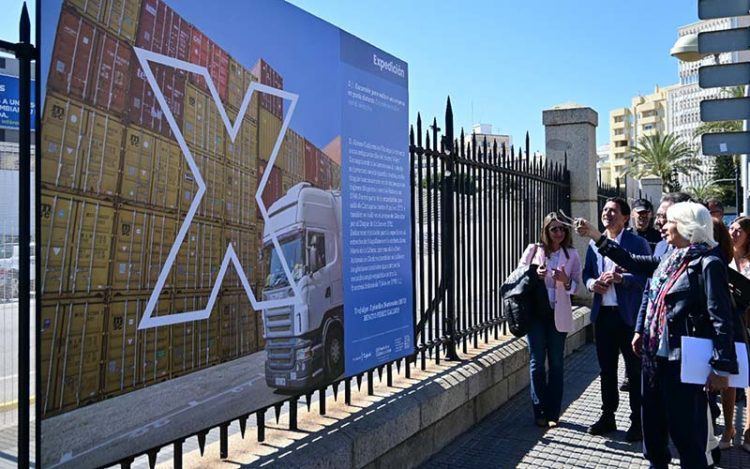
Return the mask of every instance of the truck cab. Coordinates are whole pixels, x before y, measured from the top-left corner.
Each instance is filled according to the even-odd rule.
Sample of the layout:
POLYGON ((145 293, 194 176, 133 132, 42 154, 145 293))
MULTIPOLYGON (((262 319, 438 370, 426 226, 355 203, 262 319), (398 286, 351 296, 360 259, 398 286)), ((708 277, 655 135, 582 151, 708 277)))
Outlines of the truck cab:
POLYGON ((308 183, 298 183, 268 208, 268 218, 263 235, 263 261, 268 272, 263 288, 263 300, 280 300, 295 295, 284 271, 282 261, 272 242, 271 233, 275 233, 301 296, 294 305, 266 309, 262 311, 267 355, 265 370, 267 385, 282 390, 301 390, 313 388, 323 382, 336 379, 344 370, 342 254, 341 225, 341 196, 339 191, 327 191, 313 187, 308 183))

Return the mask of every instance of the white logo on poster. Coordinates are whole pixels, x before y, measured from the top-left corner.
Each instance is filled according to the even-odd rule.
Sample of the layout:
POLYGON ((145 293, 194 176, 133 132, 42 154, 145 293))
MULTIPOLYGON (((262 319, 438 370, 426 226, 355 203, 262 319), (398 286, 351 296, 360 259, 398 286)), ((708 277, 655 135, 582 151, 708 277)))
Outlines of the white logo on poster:
MULTIPOLYGON (((295 304, 302 298, 299 288, 290 271, 276 234, 272 231, 270 236, 294 295, 288 298, 275 300, 257 301, 239 260, 231 243, 229 243, 218 274, 205 309, 178 313, 154 317, 153 313, 169 273, 206 190, 206 184, 181 132, 151 69, 149 62, 158 63, 200 75, 204 78, 228 133, 230 141, 234 142, 250 103, 252 94, 256 91, 276 96, 291 102, 268 161, 268 166, 273 166, 296 106, 298 95, 255 82, 251 83, 246 92, 233 126, 230 122, 208 70, 204 67, 143 49, 134 47, 134 51, 146 78, 152 89, 195 179, 198 189, 157 280, 154 290, 149 299, 138 329, 144 329, 206 319, 210 316, 217 299, 221 284, 231 260, 254 310, 258 310, 295 304)), ((268 214, 261 197, 271 172, 265 171, 259 183, 255 198, 266 226, 268 226, 268 214)))

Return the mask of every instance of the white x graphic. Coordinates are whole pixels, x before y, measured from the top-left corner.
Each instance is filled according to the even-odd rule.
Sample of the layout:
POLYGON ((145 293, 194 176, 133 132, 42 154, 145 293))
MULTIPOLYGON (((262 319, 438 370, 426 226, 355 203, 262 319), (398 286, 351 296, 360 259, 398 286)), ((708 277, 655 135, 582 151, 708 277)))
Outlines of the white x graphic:
POLYGON ((153 313, 169 273, 195 214, 206 190, 206 185, 181 131, 152 72, 149 62, 158 63, 203 76, 205 80, 232 142, 234 142, 252 97, 253 92, 257 91, 277 96, 291 102, 284 118, 282 126, 268 161, 268 167, 260 181, 255 197, 266 227, 270 226, 267 211, 261 197, 290 121, 297 103, 298 95, 255 82, 251 83, 246 92, 234 124, 231 124, 208 70, 201 66, 140 48, 134 47, 134 51, 139 62, 187 162, 195 178, 198 190, 178 233, 175 242, 159 275, 155 288, 150 297, 138 328, 138 330, 205 319, 209 317, 214 306, 226 271, 231 261, 240 279, 254 311, 295 304, 302 296, 289 268, 276 234, 272 231, 270 236, 295 296, 277 300, 257 301, 231 242, 229 243, 217 277, 212 289, 206 308, 202 310, 189 311, 154 317, 153 313))

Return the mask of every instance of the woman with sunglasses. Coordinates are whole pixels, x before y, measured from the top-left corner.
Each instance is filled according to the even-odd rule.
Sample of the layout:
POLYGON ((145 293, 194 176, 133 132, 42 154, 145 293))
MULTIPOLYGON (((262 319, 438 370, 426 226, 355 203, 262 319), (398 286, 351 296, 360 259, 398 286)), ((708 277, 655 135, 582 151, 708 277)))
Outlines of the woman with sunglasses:
POLYGON ((558 218, 554 211, 544 218, 540 236, 540 243, 534 243, 527 246, 518 265, 538 265, 537 274, 546 284, 550 308, 546 311, 535 311, 527 337, 530 352, 531 398, 536 426, 555 428, 560 416, 563 387, 563 357, 566 334, 573 329, 572 312, 570 297, 581 283, 581 262, 578 253, 572 246, 572 238, 570 230, 558 218), (545 370, 545 359, 548 363, 549 370, 545 370))

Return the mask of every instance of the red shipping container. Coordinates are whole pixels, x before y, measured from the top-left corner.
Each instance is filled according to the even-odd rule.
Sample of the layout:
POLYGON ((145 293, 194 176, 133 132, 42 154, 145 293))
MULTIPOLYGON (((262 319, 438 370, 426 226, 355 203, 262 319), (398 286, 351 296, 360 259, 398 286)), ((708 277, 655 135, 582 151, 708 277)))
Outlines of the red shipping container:
POLYGON ((127 104, 128 78, 130 72, 132 57, 131 47, 125 42, 118 40, 111 36, 102 34, 98 52, 97 65, 90 79, 90 87, 92 95, 90 100, 92 104, 110 112, 120 115, 124 112, 127 104))
MULTIPOLYGON (((253 68, 252 73, 260 78, 260 83, 279 89, 283 89, 283 77, 277 72, 264 60, 260 59, 253 68)), ((259 99, 260 105, 280 119, 283 119, 283 99, 277 96, 265 93, 261 93, 259 99)))
POLYGON ((138 34, 136 41, 136 46, 182 60, 188 61, 190 56, 191 39, 193 27, 164 2, 160 0, 144 0, 140 18, 138 34))
POLYGON ((88 95, 88 88, 92 85, 87 81, 95 69, 96 55, 96 44, 98 36, 103 34, 87 21, 66 9, 62 10, 59 22, 48 79, 48 85, 52 89, 82 100, 88 95))
MULTIPOLYGON (((282 181, 282 172, 276 167, 272 165, 268 180, 261 195, 266 210, 268 210, 272 204, 283 196, 282 181)), ((259 186, 267 167, 267 162, 260 159, 258 159, 258 184, 259 186)), ((261 213, 259 207, 257 211, 259 220, 261 217, 261 213)))
MULTIPOLYGON (((161 134, 169 138, 174 138, 165 115, 139 63, 134 62, 131 84, 129 117, 131 122, 161 134)), ((151 68, 161 91, 165 98, 178 126, 182 127, 182 120, 186 81, 185 76, 174 68, 165 66, 159 64, 151 63, 151 68)))
MULTIPOLYGON (((193 28, 189 60, 192 63, 204 66, 208 69, 209 73, 222 101, 226 100, 228 84, 229 56, 227 52, 222 49, 196 28, 193 28)), ((205 90, 209 90, 204 80, 201 76, 195 74, 191 74, 191 81, 205 90)))

